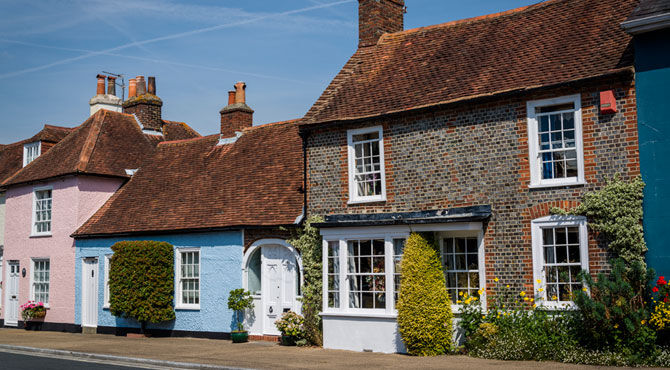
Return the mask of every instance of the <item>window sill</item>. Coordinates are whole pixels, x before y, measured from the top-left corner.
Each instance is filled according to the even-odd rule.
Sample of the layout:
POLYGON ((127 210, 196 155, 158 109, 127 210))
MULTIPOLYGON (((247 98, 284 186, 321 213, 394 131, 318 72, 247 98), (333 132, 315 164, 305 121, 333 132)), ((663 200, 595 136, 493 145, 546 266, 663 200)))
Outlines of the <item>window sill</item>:
POLYGON ((320 316, 325 317, 359 317, 376 318, 397 319, 397 313, 387 313, 383 311, 377 312, 368 312, 370 313, 362 312, 334 312, 323 312, 319 313, 320 316))
POLYGON ((198 311, 200 310, 200 306, 186 306, 180 305, 175 307, 175 310, 183 310, 198 311))
POLYGON ((361 199, 357 199, 353 200, 351 199, 346 203, 349 205, 363 204, 370 203, 374 203, 385 202, 387 201, 386 197, 380 197, 378 198, 361 199))
POLYGON ((528 188, 532 189, 551 188, 564 187, 579 186, 583 186, 587 184, 587 182, 585 181, 574 181, 572 182, 557 183, 533 184, 529 185, 528 188))
POLYGON ((31 238, 39 238, 52 237, 52 233, 45 233, 43 234, 32 234, 28 237, 31 238))
POLYGON ((105 310, 110 310, 110 306, 108 305, 103 305, 102 309, 105 310))

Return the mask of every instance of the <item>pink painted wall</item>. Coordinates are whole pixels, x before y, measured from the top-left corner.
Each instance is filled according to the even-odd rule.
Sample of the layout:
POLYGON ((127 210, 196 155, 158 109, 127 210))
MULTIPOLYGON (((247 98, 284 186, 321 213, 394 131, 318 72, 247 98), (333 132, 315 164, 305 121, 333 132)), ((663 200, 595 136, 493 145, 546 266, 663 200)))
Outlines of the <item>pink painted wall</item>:
MULTIPOLYGON (((60 323, 74 323, 75 301, 75 260, 74 239, 69 236, 98 209, 124 182, 120 179, 79 176, 71 176, 51 181, 29 185, 13 187, 6 191, 6 216, 5 243, 3 263, 6 271, 7 261, 19 260, 21 270, 26 269, 26 276, 19 279, 19 303, 23 304, 30 299, 31 265, 31 258, 50 258, 50 268, 49 308, 44 321, 60 323), (52 185, 52 236, 31 237, 33 188, 52 185)), ((2 297, 4 303, 6 297, 2 297)))

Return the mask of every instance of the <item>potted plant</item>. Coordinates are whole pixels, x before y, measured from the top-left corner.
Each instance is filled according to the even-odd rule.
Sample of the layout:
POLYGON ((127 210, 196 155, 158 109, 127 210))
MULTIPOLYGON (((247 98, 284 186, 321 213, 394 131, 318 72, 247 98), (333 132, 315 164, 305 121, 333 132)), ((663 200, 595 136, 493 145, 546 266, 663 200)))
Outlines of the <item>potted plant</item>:
POLYGON ((304 330, 303 326, 304 320, 303 316, 292 311, 287 311, 282 315, 281 319, 276 321, 275 324, 277 328, 281 333, 281 345, 290 346, 296 345, 296 341, 303 339, 304 335, 304 330))
POLYGON ((24 322, 24 328, 27 330, 39 330, 46 314, 46 308, 42 302, 27 301, 28 302, 20 306, 22 318, 24 322))
POLYGON ((242 289, 235 289, 230 291, 228 302, 228 308, 234 311, 236 321, 237 329, 231 333, 233 343, 242 343, 248 341, 248 332, 244 328, 243 323, 245 310, 249 309, 253 309, 254 305, 251 293, 242 289))

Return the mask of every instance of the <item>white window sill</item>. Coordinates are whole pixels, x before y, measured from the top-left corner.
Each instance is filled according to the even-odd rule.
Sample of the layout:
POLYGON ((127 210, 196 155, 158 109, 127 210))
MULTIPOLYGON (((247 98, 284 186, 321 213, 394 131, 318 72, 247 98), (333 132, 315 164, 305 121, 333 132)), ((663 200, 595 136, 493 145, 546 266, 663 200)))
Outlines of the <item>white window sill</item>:
POLYGON ((574 302, 559 302, 553 301, 551 302, 544 302, 540 304, 537 305, 537 309, 550 310, 550 311, 569 310, 571 311, 578 310, 578 308, 574 302))
POLYGON ((32 238, 52 237, 52 233, 42 233, 38 234, 32 234, 28 237, 32 238))
POLYGON ((546 188, 564 187, 575 186, 582 186, 587 184, 587 182, 585 181, 569 181, 571 182, 550 183, 546 183, 532 184, 527 187, 531 189, 546 188))
POLYGON ((379 198, 375 198, 355 199, 350 199, 347 203, 348 205, 361 204, 370 203, 385 202, 387 201, 386 197, 377 197, 379 198))
POLYGON ((110 306, 108 305, 103 305, 102 309, 105 310, 109 310, 110 308, 110 306))
POLYGON ((177 305, 175 308, 175 310, 191 310, 195 311, 200 310, 200 306, 199 305, 195 306, 195 305, 190 306, 182 305, 177 305))
POLYGON ((376 318, 380 318, 397 319, 397 313, 387 313, 383 311, 379 311, 377 312, 373 311, 369 312, 336 312, 330 311, 332 312, 323 312, 319 313, 320 316, 325 317, 361 317, 376 318))

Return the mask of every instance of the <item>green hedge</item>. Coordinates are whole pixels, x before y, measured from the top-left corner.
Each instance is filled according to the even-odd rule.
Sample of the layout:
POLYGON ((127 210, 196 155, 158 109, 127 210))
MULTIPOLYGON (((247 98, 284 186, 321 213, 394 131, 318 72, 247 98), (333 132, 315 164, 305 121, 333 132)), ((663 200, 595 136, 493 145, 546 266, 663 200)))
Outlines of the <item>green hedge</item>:
POLYGON ((173 320, 175 316, 173 305, 174 283, 174 255, 173 246, 169 243, 153 241, 122 241, 114 244, 111 249, 114 253, 110 261, 109 281, 110 303, 110 310, 113 315, 121 317, 133 318, 142 323, 143 330, 147 322, 156 323, 173 320))
POLYGON ((435 248, 424 238, 418 234, 413 233, 407 239, 401 264, 401 284, 397 306, 399 331, 409 353, 413 355, 426 356, 443 354, 449 352, 452 347, 452 318, 451 301, 447 291, 440 258, 435 248))

